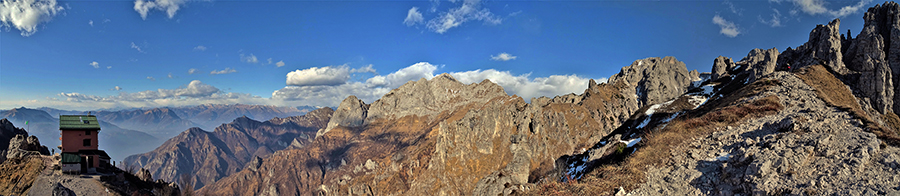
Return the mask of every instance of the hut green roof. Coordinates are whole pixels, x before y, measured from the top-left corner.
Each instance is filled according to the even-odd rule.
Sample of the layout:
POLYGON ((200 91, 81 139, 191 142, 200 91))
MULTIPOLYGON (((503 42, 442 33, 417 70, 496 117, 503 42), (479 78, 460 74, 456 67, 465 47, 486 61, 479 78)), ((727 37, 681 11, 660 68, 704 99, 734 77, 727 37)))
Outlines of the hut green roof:
POLYGON ((70 130, 74 129, 79 130, 100 130, 99 123, 96 116, 90 115, 59 115, 59 130, 70 130))

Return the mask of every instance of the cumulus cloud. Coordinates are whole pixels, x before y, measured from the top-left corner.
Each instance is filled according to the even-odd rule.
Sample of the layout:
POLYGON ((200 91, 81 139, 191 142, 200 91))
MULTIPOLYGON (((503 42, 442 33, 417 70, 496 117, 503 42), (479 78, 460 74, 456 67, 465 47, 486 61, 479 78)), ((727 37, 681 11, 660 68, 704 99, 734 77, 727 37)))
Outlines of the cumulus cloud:
MULTIPOLYGON (((291 102, 289 103, 243 93, 225 92, 214 86, 203 83, 198 80, 193 80, 189 84, 173 89, 164 89, 150 90, 132 93, 125 92, 121 92, 117 95, 107 96, 87 95, 75 92, 64 92, 56 95, 62 99, 54 98, 49 98, 41 103, 46 106, 54 106, 60 108, 100 109, 105 108, 157 107, 181 106, 185 106, 214 103, 215 104, 232 104, 236 103, 251 104, 261 104, 287 106, 298 104, 291 102)), ((111 90, 119 91, 123 89, 117 86, 111 90)))
POLYGON ((129 43, 132 45, 130 47, 137 50, 138 52, 143 53, 145 52, 140 48, 142 47, 140 47, 133 42, 129 43))
POLYGON ((504 52, 494 56, 495 55, 491 55, 491 59, 495 61, 505 61, 514 60, 518 57, 504 52))
POLYGON ((350 68, 346 65, 342 65, 340 66, 314 67, 301 70, 300 69, 290 72, 286 76, 286 85, 291 86, 307 86, 330 85, 340 85, 346 83, 350 78, 350 68))
POLYGON ((122 88, 118 86, 113 87, 115 88, 109 89, 113 91, 118 91, 122 90, 122 88))
POLYGON ((235 70, 230 68, 226 68, 222 70, 214 70, 210 72, 210 75, 213 75, 226 74, 238 72, 235 70))
POLYGON ((285 65, 286 64, 282 61, 278 61, 280 62, 275 63, 276 67, 281 67, 285 65))
POLYGON ((94 25, 94 24, 93 20, 89 20, 88 24, 93 27, 94 25))
POLYGON ((92 62, 88 64, 90 65, 96 69, 99 68, 99 63, 95 61, 92 62))
POLYGON ((171 79, 176 77, 172 74, 172 73, 168 73, 167 77, 171 79))
MULTIPOLYGON (((479 0, 465 0, 457 7, 453 7, 445 11, 439 13, 434 17, 426 22, 423 14, 419 12, 418 7, 414 7, 408 10, 407 16, 402 23, 409 26, 412 26, 424 23, 426 28, 437 33, 442 34, 453 28, 457 27, 469 21, 481 21, 485 24, 494 25, 501 24, 502 19, 493 14, 489 9, 482 7, 482 2, 479 0)), ((436 11, 436 5, 433 9, 432 13, 436 11)), ((458 1, 451 1, 451 3, 458 3, 458 1)))
POLYGON ((190 75, 191 74, 197 73, 198 70, 194 68, 190 68, 192 69, 189 69, 187 73, 190 75))
POLYGON ((424 22, 424 19, 422 13, 418 11, 418 7, 412 7, 408 12, 407 16, 404 20, 403 23, 408 26, 412 26, 424 22))
POLYGON ((135 0, 133 9, 141 15, 142 19, 146 20, 146 18, 150 11, 155 10, 165 11, 170 19, 173 18, 176 13, 185 2, 185 0, 150 0, 146 1, 142 0, 135 0))
MULTIPOLYGON (((313 105, 320 105, 335 106, 349 95, 354 95, 370 104, 391 90, 411 81, 416 81, 422 78, 429 79, 433 78, 439 67, 427 62, 419 62, 386 75, 376 75, 363 81, 342 80, 338 83, 323 85, 287 86, 272 93, 272 98, 291 101, 296 101, 313 105)), ((507 71, 501 71, 490 69, 459 72, 450 72, 451 75, 459 81, 466 84, 477 83, 487 79, 501 86, 510 94, 516 94, 528 100, 532 97, 546 96, 550 97, 570 93, 582 93, 587 87, 589 79, 574 75, 553 75, 546 77, 530 77, 530 74, 514 75, 507 71)), ((597 82, 605 82, 607 78, 601 78, 597 82)))
MULTIPOLYGON (((488 70, 479 70, 460 72, 455 72, 449 73, 459 81, 467 84, 480 82, 487 79, 503 87, 506 92, 511 95, 514 94, 527 99, 533 97, 545 96, 550 97, 557 95, 572 93, 581 93, 588 87, 589 78, 583 78, 576 75, 552 75, 548 77, 538 77, 531 79, 529 78, 530 74, 514 75, 507 71, 501 71, 490 69, 488 70)), ((606 82, 605 77, 598 82, 606 82)))
POLYGON ((57 5, 56 0, 5 0, 0 3, 0 25, 8 29, 12 27, 20 31, 20 35, 27 37, 35 33, 39 24, 46 22, 63 10, 63 7, 57 5))
POLYGON ((199 45, 193 48, 194 51, 204 51, 208 48, 202 45, 199 45))
POLYGON ((258 59, 255 55, 251 54, 250 55, 240 54, 240 58, 242 62, 250 63, 254 64, 259 62, 258 59))
POLYGON ((112 66, 108 66, 105 68, 110 69, 112 68, 112 66))
POLYGON ((712 20, 712 22, 720 27, 720 33, 729 37, 735 37, 740 34, 740 32, 737 26, 732 22, 726 20, 720 16, 716 14, 712 20))
POLYGON ((153 81, 155 81, 155 78, 150 76, 147 76, 146 79, 153 81))

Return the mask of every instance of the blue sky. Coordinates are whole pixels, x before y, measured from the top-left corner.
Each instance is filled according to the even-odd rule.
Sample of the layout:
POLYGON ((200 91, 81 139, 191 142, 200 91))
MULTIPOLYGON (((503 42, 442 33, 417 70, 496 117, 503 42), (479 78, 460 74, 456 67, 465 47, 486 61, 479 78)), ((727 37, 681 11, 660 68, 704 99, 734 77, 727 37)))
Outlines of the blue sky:
POLYGON ((855 34, 862 28, 862 13, 879 2, 866 1, 775 0, 767 1, 382 1, 193 1, 174 0, 102 1, 0 0, 0 108, 6 109, 20 106, 86 110, 196 105, 207 103, 235 103, 292 106, 336 106, 345 96, 356 95, 368 103, 407 81, 447 73, 466 83, 489 79, 503 86, 508 92, 526 98, 583 92, 589 79, 603 80, 636 60, 651 57, 673 56, 685 62, 689 70, 709 71, 714 58, 721 55, 739 60, 754 48, 779 48, 796 47, 807 41, 810 29, 840 17, 842 33, 849 29, 855 34))

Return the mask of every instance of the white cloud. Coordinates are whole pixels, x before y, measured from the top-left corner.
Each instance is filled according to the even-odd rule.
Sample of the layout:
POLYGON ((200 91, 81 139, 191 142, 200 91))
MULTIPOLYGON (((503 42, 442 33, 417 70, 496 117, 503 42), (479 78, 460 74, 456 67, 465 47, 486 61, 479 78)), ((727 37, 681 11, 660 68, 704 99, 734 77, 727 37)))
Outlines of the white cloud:
POLYGON ((339 66, 313 67, 301 70, 300 69, 290 72, 286 76, 286 85, 293 86, 308 86, 331 85, 340 85, 346 83, 350 78, 350 68, 346 65, 341 65, 339 66))
POLYGON ((105 68, 110 69, 112 68, 112 66, 108 66, 105 68))
POLYGON ((491 59, 495 61, 505 61, 514 60, 518 57, 504 52, 494 56, 495 55, 491 55, 491 59))
MULTIPOLYGON (((451 8, 449 10, 437 13, 437 16, 424 23, 425 19, 421 12, 419 12, 417 7, 414 7, 409 10, 403 23, 408 26, 413 26, 417 24, 425 23, 426 28, 437 33, 442 34, 453 28, 457 27, 469 21, 481 21, 485 24, 496 25, 501 23, 502 19, 496 16, 486 8, 482 8, 482 4, 480 0, 464 0, 460 6, 451 8)), ((451 3, 457 3, 457 1, 451 1, 451 3)))
POLYGON ((142 19, 146 20, 147 14, 152 10, 157 9, 155 10, 165 11, 170 19, 172 19, 182 4, 183 5, 185 2, 185 0, 150 0, 146 1, 142 0, 135 0, 133 9, 141 15, 142 19))
POLYGON ((740 34, 740 32, 737 26, 732 22, 726 20, 720 16, 716 14, 712 20, 712 22, 720 27, 720 33, 729 37, 735 37, 740 34))
POLYGON ((155 78, 150 76, 147 76, 146 79, 153 81, 155 81, 155 78))
POLYGON ((758 19, 761 23, 766 24, 772 27, 778 27, 782 26, 781 21, 781 16, 782 16, 778 10, 773 8, 773 14, 771 15, 771 19, 767 20, 763 18, 761 17, 763 16, 758 16, 758 19))
MULTIPOLYGON (((552 75, 548 77, 540 77, 529 79, 529 74, 524 74, 516 76, 507 71, 499 71, 492 69, 487 70, 478 70, 462 72, 456 72, 450 73, 454 78, 463 83, 467 84, 480 82, 485 79, 487 79, 503 87, 506 92, 511 95, 515 94, 527 100, 532 97, 537 97, 544 96, 551 97, 557 95, 572 93, 581 93, 588 87, 589 78, 583 78, 576 75, 552 75)), ((598 80, 605 83, 606 78, 598 80)))
POLYGON ((93 20, 89 20, 88 24, 93 27, 94 25, 94 24, 93 20))
POLYGON ((168 73, 167 77, 171 79, 176 77, 172 74, 172 73, 168 73))
POLYGON ((199 45, 193 48, 194 51, 204 51, 208 48, 202 45, 199 45))
POLYGON ((268 63, 266 64, 272 64, 273 63, 272 58, 268 58, 267 61, 268 63))
POLYGON ((280 62, 275 63, 277 67, 281 67, 285 65, 286 64, 282 61, 278 61, 280 62))
POLYGON ((96 69, 97 68, 99 68, 99 63, 95 61, 92 62, 88 64, 90 65, 96 69))
POLYGON ((256 56, 252 54, 248 55, 240 54, 240 58, 242 62, 250 63, 254 64, 259 62, 257 57, 256 56))
POLYGON ((57 5, 56 0, 5 0, 0 3, 0 26, 8 28, 13 27, 20 31, 20 35, 27 37, 35 33, 39 24, 48 21, 60 12, 64 10, 63 7, 57 5))
POLYGON ((145 52, 138 46, 133 42, 129 43, 132 45, 130 47, 137 50, 138 52, 143 53, 145 52))
MULTIPOLYGON (((367 103, 371 103, 391 90, 411 81, 416 81, 422 78, 429 79, 433 78, 438 67, 427 62, 420 62, 401 69, 387 75, 377 75, 361 81, 344 80, 341 84, 319 85, 287 86, 273 92, 272 98, 289 101, 294 101, 310 105, 336 106, 345 98, 350 95, 354 95, 367 103)), ((570 93, 582 93, 587 87, 589 79, 580 77, 576 75, 553 75, 546 77, 531 78, 529 74, 515 76, 508 71, 491 70, 479 70, 460 72, 451 72, 450 74, 459 81, 466 84, 477 83, 487 79, 503 87, 508 94, 516 94, 528 100, 533 97, 546 96, 550 97, 570 93)), ((607 78, 601 78, 597 82, 605 82, 607 78)))
POLYGON ((226 68, 224 69, 219 71, 215 70, 211 71, 210 74, 213 75, 226 74, 238 72, 235 70, 230 68, 226 68))
POLYGON ((196 73, 198 70, 194 68, 192 68, 188 70, 188 74, 190 74, 188 75, 196 73))
POLYGON ((418 11, 418 7, 412 7, 408 12, 407 16, 404 20, 403 23, 408 26, 412 26, 421 23, 423 23, 424 19, 422 13, 418 11))
MULTIPOLYGON (((432 79, 440 67, 426 62, 421 62, 403 68, 386 75, 377 75, 367 78, 354 77, 351 73, 371 73, 376 70, 369 65, 354 69, 346 65, 324 67, 319 69, 331 69, 338 72, 351 74, 350 79, 338 78, 344 81, 339 84, 327 84, 294 86, 290 85, 274 91, 270 98, 241 93, 225 92, 214 86, 195 80, 186 85, 173 89, 165 89, 149 90, 132 93, 124 92, 120 86, 109 90, 121 91, 118 95, 108 96, 86 95, 75 92, 59 93, 59 98, 49 98, 43 101, 24 100, 20 101, 5 101, 1 104, 15 103, 21 106, 36 107, 53 107, 65 109, 89 109, 148 107, 174 107, 214 103, 215 104, 258 104, 284 106, 310 105, 319 106, 336 106, 349 95, 355 95, 367 103, 372 103, 391 90, 411 81, 416 81, 422 78, 432 79)), ((449 72, 453 77, 465 84, 477 83, 487 79, 503 87, 508 94, 516 94, 528 101, 533 97, 558 95, 583 92, 587 85, 589 79, 574 75, 553 75, 546 77, 531 77, 530 74, 514 75, 509 72, 491 69, 457 72, 449 72)), ((606 82, 605 78, 596 81, 606 82)))
MULTIPOLYGON (((826 8, 826 2, 822 0, 790 0, 795 6, 799 7, 801 11, 810 15, 827 14, 833 17, 841 17, 861 11, 871 0, 861 0, 853 5, 848 5, 841 8, 837 10, 833 10, 826 8)), ((775 2, 781 2, 780 0, 775 2)))
POLYGON ((109 89, 113 91, 118 91, 122 90, 122 88, 118 86, 113 87, 115 88, 109 89))

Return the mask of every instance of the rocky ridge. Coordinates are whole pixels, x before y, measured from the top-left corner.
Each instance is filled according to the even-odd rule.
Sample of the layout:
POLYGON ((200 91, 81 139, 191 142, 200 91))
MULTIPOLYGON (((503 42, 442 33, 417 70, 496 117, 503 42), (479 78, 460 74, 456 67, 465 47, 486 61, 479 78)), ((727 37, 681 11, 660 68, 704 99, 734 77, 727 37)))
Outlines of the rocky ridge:
POLYGON ((432 79, 409 82, 368 106, 352 97, 344 100, 329 123, 330 130, 322 134, 306 147, 280 151, 262 160, 258 167, 244 170, 201 189, 201 193, 230 195, 253 194, 271 195, 288 194, 310 195, 315 193, 336 194, 372 194, 376 195, 397 194, 486 194, 519 192, 527 190, 528 184, 543 181, 554 166, 553 162, 560 156, 587 148, 628 119, 639 107, 639 98, 634 96, 636 90, 651 97, 659 97, 665 92, 685 93, 699 73, 687 71, 683 64, 671 57, 650 59, 647 64, 660 64, 634 70, 680 74, 678 83, 664 77, 629 77, 637 71, 623 72, 621 81, 612 79, 610 84, 598 84, 592 80, 583 94, 536 98, 529 104, 517 96, 509 96, 497 85, 488 81, 467 85, 460 83, 446 73, 432 79), (654 88, 634 88, 639 84, 653 84, 654 88), (364 115, 366 120, 359 126, 354 127, 364 115), (348 117, 336 117, 345 110, 348 117), (645 89, 663 89, 667 90, 650 91, 645 89), (633 80, 630 84, 624 78, 633 80))
POLYGON ((317 130, 322 129, 334 111, 330 108, 322 108, 298 117, 278 118, 263 122, 256 121, 245 117, 237 118, 232 122, 218 127, 212 132, 207 132, 199 128, 191 128, 170 139, 151 152, 130 156, 125 159, 125 163, 147 169, 152 176, 166 181, 173 182, 183 174, 192 176, 196 189, 212 183, 219 179, 246 168, 248 162, 258 157, 266 157, 276 151, 288 148, 304 146, 312 138, 317 130))

